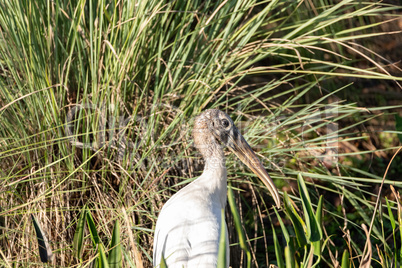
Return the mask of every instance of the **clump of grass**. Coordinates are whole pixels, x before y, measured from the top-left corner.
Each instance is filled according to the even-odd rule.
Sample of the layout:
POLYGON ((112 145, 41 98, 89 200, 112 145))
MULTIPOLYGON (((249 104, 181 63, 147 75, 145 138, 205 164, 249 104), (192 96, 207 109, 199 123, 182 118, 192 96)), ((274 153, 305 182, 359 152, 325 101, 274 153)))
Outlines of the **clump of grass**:
MULTIPOLYGON (((152 231, 160 208, 170 195, 198 175, 202 167, 191 145, 191 118, 205 108, 219 108, 230 113, 236 124, 241 124, 245 137, 256 149, 279 186, 291 184, 299 172, 306 178, 313 204, 317 201, 318 193, 324 191, 341 196, 357 209, 361 220, 365 222, 375 206, 367 198, 375 195, 362 187, 367 183, 380 184, 381 178, 341 163, 343 156, 373 152, 339 152, 336 145, 366 137, 352 132, 354 128, 376 117, 365 109, 336 98, 338 92, 352 90, 352 85, 330 90, 333 79, 340 77, 402 81, 401 76, 392 75, 366 50, 353 45, 359 40, 368 40, 384 33, 368 30, 387 22, 381 18, 402 7, 380 3, 366 3, 349 1, 311 3, 288 1, 141 1, 39 1, 3 1, 0 5, 0 159, 1 215, 4 219, 0 242, 1 266, 40 266, 30 214, 35 213, 48 237, 55 256, 51 266, 67 267, 85 265, 74 258, 73 241, 81 209, 86 205, 90 209, 101 240, 110 238, 116 220, 127 223, 121 226, 122 246, 127 249, 123 265, 141 257, 144 267, 149 267, 151 262, 152 231), (319 97, 304 104, 310 92, 319 92, 319 97), (358 68, 352 64, 357 60, 367 62, 368 68, 358 68), (341 122, 354 117, 361 118, 345 126, 341 122), (358 27, 348 27, 353 20, 359 20, 358 27)), ((260 186, 248 180, 251 174, 233 161, 228 170, 235 187, 252 192, 252 197, 238 197, 241 215, 255 266, 270 263, 267 233, 270 229, 265 221, 269 209, 268 200, 260 186), (249 200, 255 205, 247 210, 249 200)), ((362 229, 347 219, 330 204, 324 204, 329 219, 364 236, 362 229)), ((91 246, 84 243, 82 255, 86 262, 94 258, 91 246)), ((384 242, 376 222, 372 231, 375 238, 384 242)), ((377 107, 369 111, 380 111, 397 107, 377 107)), ((337 251, 329 242, 327 252, 337 251)), ((323 255, 325 261, 331 263, 331 258, 323 255)))

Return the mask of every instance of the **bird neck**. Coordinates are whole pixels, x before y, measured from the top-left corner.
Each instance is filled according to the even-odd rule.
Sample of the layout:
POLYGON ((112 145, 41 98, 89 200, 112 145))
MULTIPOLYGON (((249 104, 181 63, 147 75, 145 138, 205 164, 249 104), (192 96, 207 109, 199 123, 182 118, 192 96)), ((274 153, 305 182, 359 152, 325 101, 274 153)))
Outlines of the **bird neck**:
POLYGON ((204 171, 210 170, 214 170, 216 172, 220 172, 218 171, 225 169, 226 171, 226 160, 223 154, 222 155, 209 157, 208 158, 204 158, 205 162, 204 171))
POLYGON ((215 170, 213 171, 217 173, 222 170, 226 170, 226 160, 225 158, 223 149, 221 145, 214 139, 213 139, 203 148, 199 148, 201 153, 203 156, 205 162, 204 171, 209 170, 215 170))
POLYGON ((204 170, 211 169, 225 168, 225 158, 222 146, 216 141, 216 139, 211 136, 208 136, 201 139, 201 140, 207 142, 201 143, 196 143, 196 146, 199 151, 203 157, 205 164, 204 170))
POLYGON ((202 180, 203 187, 207 188, 209 193, 220 202, 221 208, 225 208, 226 204, 227 196, 226 198, 227 190, 227 171, 225 163, 226 163, 224 155, 222 150, 220 155, 211 156, 204 159, 205 161, 205 165, 203 173, 201 177, 203 178, 202 180))
POLYGON ((213 200, 214 199, 221 203, 221 208, 225 208, 226 203, 227 183, 227 178, 226 161, 223 150, 222 146, 218 143, 214 137, 210 135, 200 135, 201 131, 195 138, 195 144, 197 148, 202 155, 205 162, 204 170, 202 176, 197 180, 197 184, 203 187, 213 200))

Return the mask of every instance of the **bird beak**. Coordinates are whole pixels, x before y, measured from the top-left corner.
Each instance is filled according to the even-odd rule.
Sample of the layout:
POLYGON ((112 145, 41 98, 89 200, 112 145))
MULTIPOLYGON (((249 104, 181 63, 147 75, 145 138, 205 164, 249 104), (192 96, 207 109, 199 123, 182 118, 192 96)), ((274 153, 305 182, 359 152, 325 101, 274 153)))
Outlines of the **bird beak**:
POLYGON ((266 186, 271 194, 275 202, 277 207, 279 208, 281 203, 279 194, 277 189, 272 180, 263 166, 257 157, 254 152, 246 141, 236 128, 232 131, 233 135, 229 135, 229 139, 227 145, 232 152, 236 154, 236 156, 254 172, 266 186))

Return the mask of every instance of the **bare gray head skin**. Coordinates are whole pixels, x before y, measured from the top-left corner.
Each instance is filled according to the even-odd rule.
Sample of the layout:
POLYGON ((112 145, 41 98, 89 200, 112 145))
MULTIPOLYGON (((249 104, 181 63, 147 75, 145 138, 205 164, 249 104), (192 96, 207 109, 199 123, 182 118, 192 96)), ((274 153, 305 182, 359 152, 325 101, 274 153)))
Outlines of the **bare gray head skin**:
POLYGON ((193 131, 194 142, 196 147, 200 152, 207 163, 211 161, 219 162, 225 165, 223 149, 221 144, 227 147, 244 163, 255 173, 266 186, 270 192, 277 206, 280 207, 280 199, 278 191, 269 175, 251 148, 240 133, 229 116, 225 113, 216 109, 209 109, 201 113, 195 120, 193 131))
POLYGON ((205 160, 212 157, 218 157, 223 158, 223 152, 221 144, 226 145, 228 138, 230 132, 234 126, 234 124, 230 117, 225 113, 219 110, 215 109, 210 109, 205 111, 196 117, 193 130, 193 134, 195 146, 200 152, 205 160))

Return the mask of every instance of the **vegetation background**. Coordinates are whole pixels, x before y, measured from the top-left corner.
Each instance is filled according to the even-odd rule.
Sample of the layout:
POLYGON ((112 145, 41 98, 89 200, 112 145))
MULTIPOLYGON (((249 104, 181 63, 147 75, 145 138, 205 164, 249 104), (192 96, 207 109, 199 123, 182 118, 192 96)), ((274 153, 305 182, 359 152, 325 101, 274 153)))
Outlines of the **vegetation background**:
POLYGON ((229 177, 251 259, 239 247, 232 214, 227 212, 232 244, 232 267, 267 267, 271 264, 281 267, 400 267, 402 252, 400 225, 402 221, 399 191, 402 183, 399 147, 402 137, 401 99, 402 7, 399 1, 310 0, 302 1, 280 0, 168 1, 2 0, 0 7, 0 266, 6 267, 89 267, 95 263, 100 267, 151 267, 153 231, 159 210, 170 196, 201 173, 202 163, 191 142, 191 119, 206 108, 218 108, 229 113, 265 165, 284 197, 286 207, 276 213, 271 206, 271 199, 247 168, 228 155, 229 177), (312 235, 311 219, 318 223, 319 237, 312 235), (111 261, 118 244, 121 260, 111 261), (43 243, 44 251, 38 249, 38 241, 43 243))

